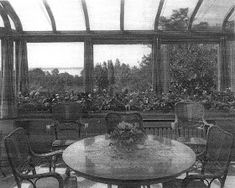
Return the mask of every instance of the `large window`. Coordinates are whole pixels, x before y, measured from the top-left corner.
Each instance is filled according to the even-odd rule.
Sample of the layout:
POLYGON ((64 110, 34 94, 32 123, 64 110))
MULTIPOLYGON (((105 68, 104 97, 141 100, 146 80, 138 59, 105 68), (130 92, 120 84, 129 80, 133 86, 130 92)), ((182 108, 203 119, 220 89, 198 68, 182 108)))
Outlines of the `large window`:
POLYGON ((151 52, 151 45, 94 45, 94 73, 95 89, 99 90, 108 89, 112 89, 117 92, 119 92, 126 89, 130 91, 142 91, 151 88, 152 84, 152 63, 150 54, 151 52))
POLYGON ((39 90, 44 93, 53 94, 69 92, 80 92, 84 91, 82 74, 84 65, 84 43, 27 43, 28 53, 29 79, 29 86, 31 91, 39 90))

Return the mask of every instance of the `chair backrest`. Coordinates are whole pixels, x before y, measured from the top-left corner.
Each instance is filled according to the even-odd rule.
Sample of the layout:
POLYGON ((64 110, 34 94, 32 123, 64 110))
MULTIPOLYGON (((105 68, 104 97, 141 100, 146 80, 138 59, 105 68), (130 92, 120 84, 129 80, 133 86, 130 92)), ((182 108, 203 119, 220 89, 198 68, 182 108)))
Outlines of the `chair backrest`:
POLYGON ((136 125, 141 129, 143 130, 143 121, 142 116, 138 113, 131 112, 127 113, 121 112, 111 112, 106 115, 105 119, 107 131, 107 133, 111 133, 119 123, 123 121, 136 125))
POLYGON ((7 136, 4 138, 4 142, 8 158, 9 163, 12 169, 14 175, 21 173, 26 173, 31 170, 32 170, 32 166, 33 167, 30 162, 31 158, 31 151, 28 138, 23 128, 17 128, 7 136))
POLYGON ((61 121, 74 121, 79 120, 79 118, 83 115, 82 111, 82 107, 81 104, 74 102, 72 103, 59 103, 52 106, 52 115, 54 120, 61 121))
POLYGON ((83 115, 82 111, 82 107, 81 104, 74 102, 72 103, 59 103, 52 106, 52 116, 54 120, 56 123, 55 131, 55 135, 56 139, 78 139, 80 136, 80 119, 83 115))
POLYGON ((231 159, 232 150, 234 142, 234 138, 233 134, 231 134, 223 130, 217 126, 213 126, 209 128, 207 137, 206 156, 206 162, 204 165, 204 170, 207 170, 211 172, 215 172, 217 173, 223 171, 221 172, 227 173, 228 169, 231 159))
POLYGON ((204 108, 202 104, 195 102, 177 102, 175 106, 175 113, 179 126, 193 126, 197 127, 201 125, 198 125, 203 122, 204 118, 204 108))

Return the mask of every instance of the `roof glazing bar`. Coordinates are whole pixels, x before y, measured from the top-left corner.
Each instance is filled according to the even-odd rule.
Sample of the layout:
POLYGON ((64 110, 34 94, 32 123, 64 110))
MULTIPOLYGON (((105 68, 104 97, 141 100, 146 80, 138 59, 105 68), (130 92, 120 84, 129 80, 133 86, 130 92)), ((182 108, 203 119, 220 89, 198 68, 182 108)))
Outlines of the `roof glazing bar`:
POLYGON ((57 28, 56 30, 56 24, 54 16, 52 11, 47 1, 48 0, 43 0, 43 3, 46 9, 48 15, 50 19, 53 32, 56 32, 57 28))
POLYGON ((11 29, 11 25, 8 17, 5 11, 4 10, 4 9, 1 5, 0 8, 0 16, 1 16, 4 23, 4 27, 8 30, 6 31, 10 31, 11 29))
POLYGON ((198 0, 198 1, 194 10, 193 11, 193 12, 190 18, 189 19, 188 29, 190 32, 192 28, 192 24, 197 13, 203 1, 204 0, 198 0))
POLYGON ((225 17, 222 24, 222 31, 225 31, 226 24, 233 13, 235 9, 235 4, 228 12, 225 17))
POLYGON ((154 30, 157 31, 158 30, 158 26, 161 13, 165 0, 160 0, 157 13, 155 19, 154 26, 154 30))
POLYGON ((124 12, 125 0, 121 0, 121 2, 120 7, 121 5, 120 10, 120 30, 123 31, 124 31, 124 12))
POLYGON ((86 28, 87 31, 91 31, 90 30, 89 15, 88 14, 87 5, 85 0, 80 1, 82 2, 82 7, 84 15, 86 28))
POLYGON ((1 4, 5 11, 11 18, 14 23, 15 27, 17 31, 23 31, 22 23, 21 22, 19 18, 11 4, 7 1, 1 1, 1 4))

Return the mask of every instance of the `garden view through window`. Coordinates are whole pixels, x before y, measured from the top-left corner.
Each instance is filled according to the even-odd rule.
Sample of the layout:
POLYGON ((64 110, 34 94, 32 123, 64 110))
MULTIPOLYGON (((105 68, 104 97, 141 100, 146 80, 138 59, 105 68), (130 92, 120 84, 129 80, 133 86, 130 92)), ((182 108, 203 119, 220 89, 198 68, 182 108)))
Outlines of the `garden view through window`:
POLYGON ((114 93, 125 91, 142 91, 150 89, 152 86, 152 72, 151 49, 151 45, 94 45, 94 78, 95 90, 101 92, 104 90, 114 93))
POLYGON ((29 74, 28 72, 29 80, 29 90, 32 92, 42 92, 49 95, 54 94, 70 92, 84 92, 82 73, 84 65, 84 56, 83 58, 84 50, 84 43, 27 43, 28 53, 28 58, 29 74))

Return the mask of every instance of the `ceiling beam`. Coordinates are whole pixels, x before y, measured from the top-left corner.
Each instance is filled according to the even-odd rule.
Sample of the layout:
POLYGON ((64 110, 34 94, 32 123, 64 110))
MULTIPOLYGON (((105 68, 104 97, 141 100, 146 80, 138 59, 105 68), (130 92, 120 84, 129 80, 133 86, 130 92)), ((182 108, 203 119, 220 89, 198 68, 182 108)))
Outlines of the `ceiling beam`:
POLYGON ((11 31, 11 26, 10 21, 7 14, 6 13, 3 7, 2 6, 1 4, 0 7, 0 16, 1 16, 4 23, 4 28, 5 26, 6 30, 11 31))
POLYGON ((164 4, 165 0, 160 0, 157 13, 155 18, 154 25, 154 30, 157 31, 158 29, 158 27, 160 19, 161 12, 164 4))
POLYGON ((224 33, 226 25, 226 24, 233 13, 235 9, 235 4, 234 6, 230 8, 230 9, 227 13, 223 21, 222 26, 222 30, 224 33))
POLYGON ((190 32, 192 28, 192 24, 198 11, 201 6, 201 5, 203 2, 203 0, 198 0, 198 1, 196 5, 190 18, 189 17, 188 29, 190 32))
POLYGON ((124 31, 124 12, 125 4, 125 0, 121 0, 120 9, 120 30, 123 31, 124 31))
POLYGON ((88 12, 87 5, 85 0, 80 1, 82 2, 82 7, 84 15, 86 28, 86 31, 90 31, 90 27, 89 18, 88 12))
MULTIPOLYGON (((123 32, 119 30, 117 31, 89 31, 91 32, 83 31, 58 31, 55 33, 51 31, 44 32, 40 31, 29 31, 21 33, 17 32, 10 33, 10 37, 16 40, 23 39, 29 42, 84 42, 86 38, 90 38, 95 41, 103 41, 103 43, 107 43, 107 41, 114 41, 117 43, 126 43, 125 41, 131 42, 145 43, 153 40, 154 37, 161 37, 164 42, 164 40, 171 41, 197 41, 195 40, 204 41, 217 41, 222 37, 226 35, 224 33, 218 32, 186 32, 188 31, 182 32, 183 31, 175 32, 177 31, 172 32, 168 31, 160 32, 145 30, 138 31, 140 30, 127 31, 123 32)), ((226 33, 227 38, 234 37, 234 34, 226 33)))
POLYGON ((19 18, 11 4, 10 5, 9 1, 1 1, 1 4, 5 11, 10 17, 14 23, 16 30, 20 32, 20 31, 24 31, 23 30, 22 24, 19 18))
POLYGON ((48 4, 47 0, 43 0, 43 3, 49 17, 51 24, 51 25, 53 32, 56 32, 57 28, 56 30, 56 24, 54 16, 49 4, 48 4))

